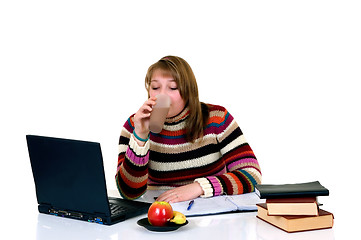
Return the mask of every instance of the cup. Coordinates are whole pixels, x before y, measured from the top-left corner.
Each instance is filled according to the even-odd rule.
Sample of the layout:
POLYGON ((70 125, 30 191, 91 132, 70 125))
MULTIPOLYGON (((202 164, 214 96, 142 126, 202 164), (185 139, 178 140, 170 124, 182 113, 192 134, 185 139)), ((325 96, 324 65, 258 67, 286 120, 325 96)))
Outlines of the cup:
POLYGON ((159 133, 161 132, 167 115, 170 108, 170 105, 171 101, 168 95, 164 94, 158 94, 156 97, 156 103, 153 107, 150 117, 149 128, 150 131, 154 133, 159 133))

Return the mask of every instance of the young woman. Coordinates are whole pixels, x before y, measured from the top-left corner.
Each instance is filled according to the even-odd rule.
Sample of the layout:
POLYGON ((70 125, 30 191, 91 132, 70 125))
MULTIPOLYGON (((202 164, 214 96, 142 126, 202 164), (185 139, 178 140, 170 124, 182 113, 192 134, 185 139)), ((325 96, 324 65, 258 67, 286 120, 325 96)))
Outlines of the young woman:
POLYGON ((119 141, 119 152, 116 179, 117 186, 121 196, 127 199, 136 199, 145 193, 147 189, 162 189, 167 190, 158 197, 157 201, 177 202, 189 200, 199 197, 210 197, 225 194, 229 195, 246 193, 254 191, 254 186, 261 182, 261 171, 257 160, 252 150, 246 141, 241 130, 232 116, 224 107, 203 103, 199 101, 197 84, 192 69, 186 61, 179 57, 167 56, 149 67, 145 80, 145 85, 148 92, 148 99, 135 114, 129 117, 123 127, 119 141), (161 132, 156 134, 149 131, 149 120, 156 98, 159 93, 167 94, 171 100, 171 106, 165 123, 161 132))

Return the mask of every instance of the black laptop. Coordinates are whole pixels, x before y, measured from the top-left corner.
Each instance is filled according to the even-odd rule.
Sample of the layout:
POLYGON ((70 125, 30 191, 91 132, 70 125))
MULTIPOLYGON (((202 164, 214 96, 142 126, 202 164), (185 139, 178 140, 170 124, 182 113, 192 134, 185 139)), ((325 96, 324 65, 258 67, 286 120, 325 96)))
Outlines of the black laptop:
POLYGON ((53 215, 109 225, 146 213, 150 205, 150 203, 108 197, 107 193, 103 162, 100 145, 100 143, 38 136, 28 135, 26 137, 31 165, 36 188, 36 192, 39 212, 53 215))

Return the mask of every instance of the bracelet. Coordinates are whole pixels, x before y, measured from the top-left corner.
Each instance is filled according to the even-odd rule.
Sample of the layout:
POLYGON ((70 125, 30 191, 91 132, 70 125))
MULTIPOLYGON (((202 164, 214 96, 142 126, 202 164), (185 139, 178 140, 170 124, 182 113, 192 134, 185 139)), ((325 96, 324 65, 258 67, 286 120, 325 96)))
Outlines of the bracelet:
POLYGON ((148 133, 148 137, 145 139, 142 138, 137 135, 135 131, 133 131, 133 135, 137 138, 135 139, 138 139, 139 141, 146 142, 149 140, 150 135, 148 133))

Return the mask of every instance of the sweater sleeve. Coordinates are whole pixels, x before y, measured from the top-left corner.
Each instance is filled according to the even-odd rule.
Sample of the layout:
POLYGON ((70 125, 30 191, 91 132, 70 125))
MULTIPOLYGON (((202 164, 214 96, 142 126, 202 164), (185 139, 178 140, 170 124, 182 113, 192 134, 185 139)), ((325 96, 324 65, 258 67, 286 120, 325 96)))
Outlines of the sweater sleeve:
POLYGON ((217 139, 222 159, 226 166, 227 172, 221 175, 215 176, 208 176, 194 180, 199 183, 204 191, 204 195, 201 197, 208 197, 222 195, 222 194, 233 195, 253 192, 255 185, 261 183, 261 171, 257 160, 251 148, 247 142, 241 130, 233 117, 229 114, 227 110, 224 110, 224 114, 221 119, 223 120, 217 126, 218 131, 217 135, 217 139))
POLYGON ((135 140, 133 135, 134 125, 132 118, 131 116, 124 125, 122 129, 121 134, 119 140, 119 148, 118 159, 117 172, 115 178, 119 193, 123 198, 128 199, 134 199, 139 198, 143 194, 144 194, 147 188, 148 172, 149 150, 149 139, 142 148, 140 147, 135 140))

